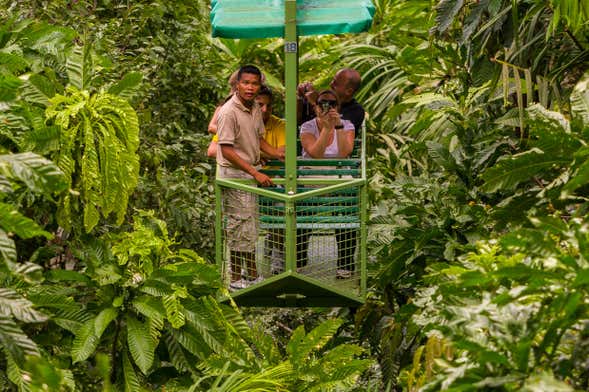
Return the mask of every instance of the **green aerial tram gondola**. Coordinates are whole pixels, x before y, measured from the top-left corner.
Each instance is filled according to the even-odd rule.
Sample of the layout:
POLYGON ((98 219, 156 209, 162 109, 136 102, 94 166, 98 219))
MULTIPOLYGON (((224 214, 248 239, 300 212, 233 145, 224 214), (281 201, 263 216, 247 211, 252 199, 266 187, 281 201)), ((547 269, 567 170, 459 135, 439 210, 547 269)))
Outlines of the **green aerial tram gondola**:
POLYGON ((365 139, 364 129, 357 131, 355 148, 352 156, 346 159, 318 159, 306 160, 297 158, 296 94, 298 66, 298 37, 306 35, 356 33, 367 30, 370 26, 375 6, 368 0, 212 0, 211 20, 213 37, 230 38, 284 38, 286 100, 285 104, 286 138, 285 162, 270 162, 266 173, 272 177, 276 186, 272 188, 258 188, 253 181, 217 178, 215 183, 216 197, 216 260, 225 283, 229 286, 228 269, 230 265, 225 226, 227 220, 223 213, 221 194, 223 188, 238 189, 257 195, 259 215, 259 227, 256 262, 258 274, 264 279, 230 294, 237 304, 244 306, 358 306, 363 303, 366 289, 366 229, 367 213, 365 139), (353 259, 340 276, 336 260, 338 252, 348 246, 353 259), (306 252, 304 265, 300 262, 302 252, 306 252))

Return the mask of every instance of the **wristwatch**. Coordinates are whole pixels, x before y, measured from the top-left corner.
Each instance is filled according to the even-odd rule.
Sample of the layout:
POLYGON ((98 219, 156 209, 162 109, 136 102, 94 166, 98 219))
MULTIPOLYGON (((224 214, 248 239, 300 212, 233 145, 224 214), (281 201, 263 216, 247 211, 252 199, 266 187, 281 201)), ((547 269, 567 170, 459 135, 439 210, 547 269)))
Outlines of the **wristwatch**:
POLYGON ((335 129, 343 129, 344 127, 344 125, 342 124, 338 124, 340 125, 335 125, 335 129))

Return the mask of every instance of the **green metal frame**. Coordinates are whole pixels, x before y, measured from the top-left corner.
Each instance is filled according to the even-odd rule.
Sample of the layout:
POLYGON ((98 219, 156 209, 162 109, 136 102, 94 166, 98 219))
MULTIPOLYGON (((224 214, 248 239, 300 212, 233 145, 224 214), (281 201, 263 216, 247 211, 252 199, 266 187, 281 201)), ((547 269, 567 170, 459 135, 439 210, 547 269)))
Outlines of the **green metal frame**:
MULTIPOLYGON (((297 0, 285 0, 285 78, 286 96, 285 109, 286 131, 285 172, 284 179, 277 179, 273 182, 285 186, 285 193, 279 193, 259 187, 251 180, 226 179, 217 178, 215 184, 216 210, 216 261, 220 271, 224 271, 225 255, 223 236, 223 222, 221 202, 221 187, 242 190, 284 202, 285 242, 286 261, 285 272, 279 275, 270 277, 255 285, 238 291, 232 294, 233 300, 241 306, 345 306, 356 307, 363 303, 366 291, 366 271, 367 199, 366 178, 365 133, 362 129, 361 160, 361 177, 354 179, 321 179, 297 178, 297 106, 296 93, 298 69, 298 42, 296 12, 297 0), (356 186, 360 192, 360 222, 359 239, 357 243, 360 274, 360 295, 354 295, 347 291, 296 272, 296 243, 297 227, 295 209, 295 203, 303 199, 356 186), (323 185, 324 187, 304 192, 297 193, 297 185, 323 185)), ((220 299, 227 300, 228 296, 220 299)))

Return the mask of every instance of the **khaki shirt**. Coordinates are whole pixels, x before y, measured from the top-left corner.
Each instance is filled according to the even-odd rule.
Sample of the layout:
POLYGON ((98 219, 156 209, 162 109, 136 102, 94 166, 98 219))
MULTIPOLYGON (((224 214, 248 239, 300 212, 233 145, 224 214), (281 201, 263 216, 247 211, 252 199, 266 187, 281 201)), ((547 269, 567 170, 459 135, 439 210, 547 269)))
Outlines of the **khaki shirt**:
MULTIPOLYGON (((219 145, 232 145, 239 156, 245 161, 253 166, 258 163, 260 156, 260 139, 265 135, 265 130, 261 111, 259 106, 255 101, 250 111, 235 94, 228 102, 224 104, 219 113, 218 122, 218 128, 217 132, 219 145)), ((220 167, 232 167, 232 165, 222 154, 222 148, 217 148, 217 162, 220 167)))

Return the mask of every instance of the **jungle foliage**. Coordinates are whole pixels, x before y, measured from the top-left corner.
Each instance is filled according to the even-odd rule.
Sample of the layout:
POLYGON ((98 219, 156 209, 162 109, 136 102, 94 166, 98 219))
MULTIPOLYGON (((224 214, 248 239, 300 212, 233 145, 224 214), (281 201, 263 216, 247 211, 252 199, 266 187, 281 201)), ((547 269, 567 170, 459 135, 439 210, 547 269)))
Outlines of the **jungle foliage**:
POLYGON ((244 62, 261 65, 270 86, 282 92, 282 41, 221 40, 210 38, 207 1, 31 0, 0 0, 0 391, 142 391, 343 391, 407 390, 569 391, 589 389, 589 291, 587 226, 589 158, 589 4, 579 0, 374 0, 376 12, 370 32, 355 36, 306 37, 301 39, 300 78, 326 88, 334 72, 343 65, 358 68, 364 79, 357 98, 367 108, 372 202, 369 243, 371 288, 365 305, 356 312, 270 312, 248 318, 236 306, 219 304, 215 298, 224 291, 211 260, 213 245, 212 166, 206 157, 206 125, 215 106, 228 91, 227 78, 232 70, 244 62))

